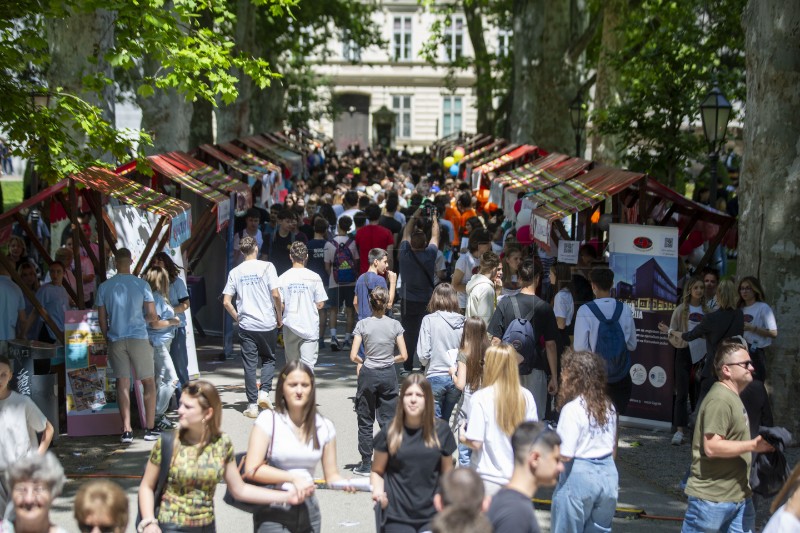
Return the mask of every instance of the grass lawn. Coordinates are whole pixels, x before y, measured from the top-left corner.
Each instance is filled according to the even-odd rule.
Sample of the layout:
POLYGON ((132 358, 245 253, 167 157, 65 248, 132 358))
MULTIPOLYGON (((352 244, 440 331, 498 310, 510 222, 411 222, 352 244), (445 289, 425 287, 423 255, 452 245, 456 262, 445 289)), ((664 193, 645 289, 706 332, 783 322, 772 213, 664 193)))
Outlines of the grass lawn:
POLYGON ((3 213, 22 202, 23 192, 23 181, 5 181, 0 182, 2 186, 3 200, 3 213))

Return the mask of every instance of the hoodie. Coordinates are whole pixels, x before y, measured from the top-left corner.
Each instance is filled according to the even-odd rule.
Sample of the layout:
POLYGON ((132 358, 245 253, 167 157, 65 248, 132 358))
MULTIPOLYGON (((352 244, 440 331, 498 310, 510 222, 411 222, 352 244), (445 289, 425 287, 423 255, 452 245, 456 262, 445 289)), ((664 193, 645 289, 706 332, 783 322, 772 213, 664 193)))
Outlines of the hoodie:
POLYGON ((426 367, 426 377, 441 376, 449 376, 449 369, 455 364, 455 360, 450 361, 447 352, 460 346, 464 325, 465 317, 459 313, 444 311, 438 311, 424 317, 421 324, 419 337, 416 352, 421 365, 426 367))
POLYGON ((466 317, 476 317, 481 318, 488 325, 496 306, 496 299, 495 284, 489 278, 482 274, 476 274, 471 278, 466 287, 468 298, 465 313, 466 317))

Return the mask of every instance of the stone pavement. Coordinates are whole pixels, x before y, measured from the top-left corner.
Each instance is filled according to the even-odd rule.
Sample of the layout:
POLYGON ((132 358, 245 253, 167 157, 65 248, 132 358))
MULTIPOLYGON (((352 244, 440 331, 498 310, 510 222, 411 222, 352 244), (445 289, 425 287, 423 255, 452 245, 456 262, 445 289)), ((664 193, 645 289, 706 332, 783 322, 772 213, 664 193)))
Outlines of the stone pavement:
MULTIPOLYGON (((138 482, 153 443, 142 441, 142 431, 134 431, 136 439, 132 445, 124 447, 118 444, 118 436, 79 438, 62 437, 54 450, 62 460, 70 478, 63 495, 56 500, 51 515, 55 523, 74 533, 78 530, 72 515, 72 500, 77 489, 86 476, 109 477, 120 483, 129 495, 131 522, 127 531, 133 532, 138 482)), ((356 438, 356 421, 352 400, 356 387, 355 370, 346 351, 332 352, 327 348, 321 352, 317 368, 318 384, 317 398, 320 412, 333 421, 337 432, 338 464, 346 478, 353 475, 348 472, 359 460, 356 438)), ((218 338, 197 339, 199 360, 202 377, 212 382, 220 389, 223 402, 223 430, 231 436, 237 451, 245 451, 252 421, 241 414, 246 406, 241 367, 238 357, 232 361, 220 362, 217 357, 221 350, 218 338)), ((682 517, 686 503, 678 496, 664 492, 650 482, 635 469, 627 468, 624 459, 626 450, 621 448, 619 464, 621 485, 619 506, 643 509, 648 515, 682 517)), ((366 493, 349 494, 337 491, 319 490, 317 494, 321 504, 324 532, 342 531, 361 532, 375 531, 370 495, 366 493)), ((216 496, 217 531, 252 531, 251 516, 223 504, 224 485, 219 485, 216 496)), ((613 531, 626 532, 653 531, 679 531, 680 521, 617 518, 613 531)), ((537 509, 537 517, 544 532, 549 530, 549 511, 537 509)), ((653 453, 652 468, 659 469, 658 453, 653 453)), ((549 499, 550 490, 542 490, 536 498, 549 499)), ((284 363, 283 355, 279 352, 278 361, 279 368, 284 363)), ((669 437, 659 439, 668 447, 669 437)))

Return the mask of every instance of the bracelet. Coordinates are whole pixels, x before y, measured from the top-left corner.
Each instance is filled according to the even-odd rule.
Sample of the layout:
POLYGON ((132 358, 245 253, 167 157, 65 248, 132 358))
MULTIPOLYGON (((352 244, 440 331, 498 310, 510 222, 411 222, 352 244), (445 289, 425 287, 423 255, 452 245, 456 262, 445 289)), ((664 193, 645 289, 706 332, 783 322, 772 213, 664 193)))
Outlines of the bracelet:
POLYGON ((139 533, 143 533, 146 528, 151 525, 158 525, 158 521, 157 518, 153 517, 154 518, 150 518, 144 519, 142 520, 137 527, 137 532, 139 533))

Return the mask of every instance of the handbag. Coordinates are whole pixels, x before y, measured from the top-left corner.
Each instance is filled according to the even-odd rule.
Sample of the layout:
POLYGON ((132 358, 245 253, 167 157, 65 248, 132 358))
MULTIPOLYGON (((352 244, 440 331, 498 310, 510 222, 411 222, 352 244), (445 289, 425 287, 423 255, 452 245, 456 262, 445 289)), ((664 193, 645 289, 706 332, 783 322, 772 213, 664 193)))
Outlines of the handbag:
MULTIPOLYGON (((175 442, 175 432, 162 433, 161 440, 161 458, 156 486, 154 492, 154 517, 157 519, 159 515, 160 507, 163 496, 165 490, 174 452, 175 442)), ((135 523, 137 531, 139 525, 142 520, 141 511, 141 505, 138 505, 137 517, 135 523)))
MULTIPOLYGON (((231 492, 228 487, 222 500, 227 504, 242 511, 250 513, 254 513, 263 507, 262 505, 245 502, 236 499, 231 492)), ((265 484, 249 481, 245 477, 245 468, 247 456, 247 452, 240 452, 235 455, 235 459, 237 468, 245 483, 261 487, 275 488, 270 484, 265 484)), ((263 465, 268 464, 271 458, 275 429, 275 413, 273 409, 272 414, 272 432, 265 457, 262 463, 256 469, 263 465)))

